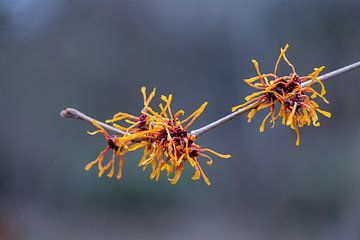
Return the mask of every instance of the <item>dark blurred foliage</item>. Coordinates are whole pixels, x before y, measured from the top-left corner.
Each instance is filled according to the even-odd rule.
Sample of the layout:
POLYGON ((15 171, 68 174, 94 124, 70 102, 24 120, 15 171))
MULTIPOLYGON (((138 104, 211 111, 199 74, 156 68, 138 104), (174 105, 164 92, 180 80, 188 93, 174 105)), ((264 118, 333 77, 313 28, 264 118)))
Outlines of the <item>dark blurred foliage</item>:
POLYGON ((203 167, 214 184, 209 188, 202 182, 190 181, 191 172, 187 170, 177 186, 170 186, 164 175, 159 183, 151 182, 137 165, 139 154, 129 155, 125 161, 124 178, 120 181, 113 179, 97 178, 95 173, 83 172, 84 165, 95 158, 104 145, 102 138, 88 136, 85 131, 93 128, 81 122, 61 119, 58 112, 67 106, 75 107, 101 120, 107 119, 119 110, 135 114, 141 109, 140 86, 157 87, 159 94, 174 93, 174 107, 192 112, 205 100, 209 100, 209 107, 194 126, 198 127, 228 113, 233 105, 238 105, 250 91, 241 80, 254 74, 251 59, 259 59, 263 71, 271 71, 281 47, 286 43, 290 44, 289 57, 297 67, 298 73, 309 73, 313 67, 325 65, 328 72, 360 59, 360 1, 315 1, 219 1, 215 0, 199 1, 140 0, 136 1, 54 0, 0 0, 0 7, 0 143, 2 156, 0 162, 0 239, 229 239, 360 239, 360 207, 360 136, 358 90, 360 86, 358 70, 330 80, 326 83, 331 104, 323 107, 333 113, 333 119, 321 119, 322 127, 302 129, 302 146, 295 147, 295 135, 291 130, 280 127, 259 134, 260 115, 250 126, 244 116, 201 137, 199 143, 224 153, 231 153, 234 157, 228 160, 216 159, 213 168, 203 167))

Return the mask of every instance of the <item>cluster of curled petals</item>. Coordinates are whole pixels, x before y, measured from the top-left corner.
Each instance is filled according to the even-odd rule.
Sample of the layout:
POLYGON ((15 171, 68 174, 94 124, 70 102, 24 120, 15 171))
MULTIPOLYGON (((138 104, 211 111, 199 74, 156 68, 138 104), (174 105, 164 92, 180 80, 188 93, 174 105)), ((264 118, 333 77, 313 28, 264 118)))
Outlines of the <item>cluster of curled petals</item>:
POLYGON ((86 165, 85 170, 88 170, 97 163, 99 177, 108 172, 107 176, 112 177, 114 173, 115 163, 115 159, 118 154, 119 158, 119 164, 117 178, 121 178, 124 155, 128 152, 143 149, 143 155, 139 162, 139 166, 145 170, 149 165, 151 169, 150 179, 158 181, 160 176, 161 172, 165 172, 171 184, 176 184, 181 176, 183 170, 186 164, 190 165, 194 170, 193 180, 198 180, 202 177, 206 184, 210 185, 210 181, 205 175, 199 162, 199 156, 206 160, 208 166, 212 165, 213 161, 208 152, 222 158, 228 158, 232 156, 221 154, 207 148, 203 148, 199 145, 195 143, 195 136, 188 133, 188 129, 206 108, 207 102, 202 105, 195 111, 186 118, 181 118, 184 114, 183 110, 172 112, 171 107, 172 95, 166 96, 161 96, 162 103, 159 104, 159 110, 155 111, 150 105, 151 101, 155 95, 155 89, 147 96, 145 86, 141 90, 144 101, 144 107, 139 116, 135 116, 125 113, 120 112, 114 115, 112 119, 105 121, 111 123, 116 128, 125 132, 124 136, 109 136, 105 130, 94 121, 92 122, 99 130, 90 134, 102 133, 107 141, 107 147, 100 154, 98 158, 86 165), (104 157, 106 152, 112 150, 112 158, 106 163, 104 163, 104 157), (120 123, 125 123, 125 126, 120 123))
POLYGON ((295 131, 297 136, 296 145, 300 145, 300 139, 299 128, 310 125, 319 126, 318 117, 317 112, 329 118, 331 117, 331 113, 325 111, 320 109, 318 104, 314 100, 318 98, 322 99, 326 104, 328 102, 325 97, 326 91, 324 85, 318 77, 324 67, 314 68, 313 72, 305 76, 299 76, 296 72, 295 68, 285 54, 288 48, 287 44, 281 51, 275 66, 273 73, 261 74, 258 62, 255 60, 252 61, 257 72, 257 76, 244 80, 246 84, 258 90, 245 98, 245 103, 232 108, 233 113, 241 108, 247 108, 251 109, 248 114, 248 122, 250 122, 258 111, 265 109, 269 109, 268 113, 263 120, 260 126, 260 132, 263 132, 267 121, 274 127, 277 119, 281 119, 282 124, 290 127, 295 131), (287 65, 291 68, 291 74, 284 76, 278 76, 277 72, 279 64, 283 59, 287 65), (320 92, 314 88, 314 84, 320 84, 320 92), (302 86, 303 82, 310 82, 306 86, 302 86))
POLYGON ((107 176, 111 178, 114 176, 115 166, 115 162, 117 155, 119 159, 118 164, 118 169, 117 173, 116 178, 120 179, 122 176, 122 170, 123 166, 124 156, 127 152, 134 151, 138 149, 147 145, 146 137, 147 131, 138 132, 133 134, 127 134, 123 136, 109 135, 104 128, 99 125, 94 119, 92 122, 94 126, 98 128, 98 130, 93 132, 88 132, 89 134, 94 135, 98 133, 102 133, 107 143, 107 145, 104 150, 100 152, 99 156, 94 160, 86 165, 85 168, 86 171, 90 170, 94 165, 97 165, 98 171, 98 176, 100 177, 106 172, 108 172, 107 176), (112 151, 112 156, 110 160, 104 165, 104 159, 105 155, 108 151, 112 151))

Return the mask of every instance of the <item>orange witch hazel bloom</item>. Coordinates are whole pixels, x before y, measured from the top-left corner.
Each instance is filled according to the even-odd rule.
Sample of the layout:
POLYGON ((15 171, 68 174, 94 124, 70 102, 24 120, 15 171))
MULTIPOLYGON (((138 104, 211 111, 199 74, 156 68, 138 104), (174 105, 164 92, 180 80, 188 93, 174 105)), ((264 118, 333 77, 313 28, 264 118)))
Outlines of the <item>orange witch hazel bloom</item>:
MULTIPOLYGON (((196 171, 191 179, 197 180, 202 177, 206 184, 210 185, 210 181, 203 172, 197 157, 202 157, 208 159, 207 164, 210 166, 213 162, 212 158, 205 153, 208 152, 222 158, 228 158, 232 156, 228 155, 223 155, 207 148, 203 148, 195 143, 195 136, 188 134, 188 129, 192 124, 201 114, 207 106, 207 101, 203 104, 195 111, 186 118, 181 121, 180 116, 185 115, 183 110, 173 113, 171 109, 172 95, 167 96, 161 96, 163 103, 159 104, 160 111, 156 112, 145 103, 144 104, 145 106, 142 114, 146 115, 149 120, 149 130, 153 132, 153 140, 152 145, 144 148, 144 155, 138 164, 145 170, 148 165, 152 166, 152 171, 150 178, 158 181, 161 171, 165 171, 169 175, 174 171, 174 176, 168 180, 173 184, 177 183, 187 162, 196 171)), ((146 99, 146 89, 142 88, 144 99, 146 99)))
POLYGON ((126 132, 123 136, 109 136, 104 129, 94 121, 94 124, 99 130, 93 133, 103 132, 108 144, 104 151, 100 153, 99 157, 95 160, 87 165, 85 169, 87 170, 97 163, 100 177, 104 171, 109 170, 108 176, 112 177, 114 165, 114 157, 119 154, 119 173, 116 177, 120 178, 124 154, 129 151, 133 151, 143 148, 143 155, 138 165, 145 170, 147 166, 151 166, 152 171, 149 179, 158 181, 161 172, 165 172, 168 176, 173 175, 169 180, 172 185, 177 183, 187 162, 195 170, 192 180, 197 180, 201 178, 210 186, 210 182, 204 173, 198 159, 200 157, 207 159, 207 164, 212 166, 213 160, 207 153, 210 153, 222 158, 228 158, 232 156, 228 155, 223 155, 207 148, 203 148, 195 143, 195 136, 188 134, 188 130, 194 121, 199 117, 206 107, 207 102, 191 114, 186 118, 181 121, 180 117, 185 114, 183 110, 173 113, 170 106, 172 101, 172 95, 166 96, 161 96, 162 103, 160 103, 158 112, 153 110, 149 105, 155 94, 155 89, 147 96, 145 86, 141 90, 144 100, 144 107, 139 117, 120 112, 114 115, 112 119, 105 121, 108 123, 112 123, 114 127, 126 132), (106 152, 111 149, 113 152, 113 158, 103 167, 103 159, 106 152), (123 126, 117 123, 124 120, 129 126, 123 126))
POLYGON ((141 147, 145 144, 141 138, 145 136, 137 133, 129 136, 122 136, 120 137, 116 135, 110 135, 106 132, 104 128, 99 125, 94 119, 92 122, 94 126, 98 128, 99 130, 92 132, 87 132, 91 135, 94 135, 98 133, 103 133, 104 137, 107 142, 107 146, 99 155, 95 160, 89 163, 85 167, 86 171, 90 170, 93 166, 97 164, 98 170, 98 177, 101 177, 107 170, 108 172, 107 176, 111 178, 114 174, 115 166, 115 159, 118 154, 119 158, 119 165, 117 174, 116 178, 120 179, 122 176, 122 170, 125 152, 133 151, 141 147), (112 156, 110 160, 104 166, 104 158, 106 153, 111 150, 112 152, 112 156), (140 141, 135 141, 140 138, 140 141))
MULTIPOLYGON (((94 126, 96 126, 99 130, 92 132, 87 132, 91 135, 94 135, 98 133, 103 133, 104 137, 107 142, 107 146, 104 150, 100 152, 99 156, 93 161, 89 163, 84 167, 86 171, 90 170, 93 166, 97 164, 99 172, 98 171, 98 176, 101 177, 105 172, 107 169, 111 168, 109 174, 108 172, 108 177, 112 177, 114 173, 114 163, 116 155, 118 155, 118 147, 116 146, 114 141, 117 136, 115 135, 110 136, 106 131, 106 130, 99 125, 94 119, 92 122, 94 126), (104 166, 103 163, 105 154, 111 150, 112 152, 112 156, 110 161, 104 166)), ((123 161, 123 156, 119 154, 120 158, 121 166, 123 161)), ((119 177, 120 179, 121 174, 121 170, 119 170, 118 178, 119 177)))
POLYGON ((260 126, 260 132, 264 131, 265 125, 268 119, 273 129, 277 119, 280 118, 283 125, 291 127, 296 132, 297 136, 296 145, 300 145, 300 139, 299 128, 308 125, 321 126, 319 125, 317 112, 329 118, 331 117, 331 113, 320 109, 318 104, 313 99, 320 97, 326 104, 328 102, 325 97, 326 91, 324 85, 318 77, 320 73, 324 68, 323 66, 319 68, 314 68, 313 72, 305 76, 299 76, 296 72, 295 68, 288 59, 285 54, 289 46, 287 45, 282 49, 275 65, 274 73, 261 74, 258 62, 254 59, 253 62, 258 76, 243 80, 250 86, 258 91, 250 95, 245 98, 245 103, 232 108, 233 113, 241 108, 247 108, 251 109, 248 114, 248 122, 251 122, 257 111, 267 108, 270 110, 263 120, 260 126), (286 76, 277 76, 278 66, 282 59, 292 70, 290 74, 286 76), (320 84, 320 92, 313 88, 314 83, 320 84), (303 83, 309 81, 306 86, 302 86, 303 83))

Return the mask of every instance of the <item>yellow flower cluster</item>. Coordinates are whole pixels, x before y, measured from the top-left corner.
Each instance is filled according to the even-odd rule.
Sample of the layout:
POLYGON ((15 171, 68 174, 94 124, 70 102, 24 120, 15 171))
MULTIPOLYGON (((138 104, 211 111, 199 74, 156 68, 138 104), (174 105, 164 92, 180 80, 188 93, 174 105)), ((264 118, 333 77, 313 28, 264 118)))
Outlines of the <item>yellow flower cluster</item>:
POLYGON ((120 179, 122 175, 122 168, 125 154, 130 151, 134 151, 139 149, 143 149, 143 155, 138 165, 145 170, 147 166, 151 166, 152 171, 149 178, 159 181, 160 173, 165 172, 169 177, 173 172, 173 176, 169 180, 172 185, 177 183, 187 162, 194 170, 193 180, 197 180, 201 178, 210 186, 210 182, 204 173, 198 161, 198 157, 202 157, 206 159, 209 166, 213 163, 212 158, 206 153, 210 153, 222 158, 228 158, 232 156, 224 155, 207 148, 203 148, 195 143, 195 137, 187 132, 189 128, 193 123, 201 114, 207 106, 207 102, 183 120, 179 118, 185 114, 183 110, 173 113, 170 106, 172 101, 172 95, 167 96, 161 95, 162 102, 159 106, 159 111, 155 111, 150 105, 151 100, 155 97, 155 89, 147 96, 145 87, 140 89, 144 100, 144 107, 139 116, 134 116, 126 113, 120 112, 114 115, 112 119, 105 121, 108 123, 112 123, 114 127, 125 132, 124 136, 111 136, 95 121, 92 123, 99 129, 91 134, 102 133, 107 141, 107 146, 99 155, 95 160, 86 165, 85 170, 89 170, 97 163, 98 175, 100 178, 106 171, 108 177, 113 177, 115 168, 115 159, 118 154, 119 162, 118 172, 116 177, 120 179), (112 158, 104 165, 104 157, 106 152, 112 150, 112 158), (118 123, 123 120, 129 126, 123 126, 118 123))
MULTIPOLYGON (((194 170, 193 180, 203 179, 210 186, 210 181, 206 176, 199 162, 200 157, 207 160, 207 165, 212 165, 213 161, 209 153, 222 158, 228 158, 232 156, 225 154, 220 154, 210 149, 202 147, 195 143, 196 137, 190 133, 189 128, 193 123, 203 112, 207 105, 207 101, 187 117, 183 117, 185 111, 181 110, 175 112, 171 111, 172 95, 162 96, 158 111, 153 109, 150 104, 155 95, 155 88, 147 95, 146 88, 142 86, 141 90, 144 106, 139 116, 135 116, 127 113, 120 112, 114 115, 112 119, 105 121, 125 133, 121 136, 108 134, 105 129, 94 120, 93 124, 98 130, 89 134, 102 133, 107 143, 105 148, 96 159, 85 166, 86 172, 96 165, 99 178, 106 173, 109 178, 115 175, 116 160, 118 156, 118 165, 116 178, 121 179, 125 153, 142 149, 143 153, 138 165, 145 170, 149 167, 151 168, 150 179, 158 181, 162 172, 166 174, 171 184, 176 184, 179 180, 186 164, 190 165, 194 170), (105 154, 110 151, 113 153, 109 161, 104 160, 105 154)), ((296 145, 300 144, 299 128, 312 125, 320 126, 318 113, 330 118, 332 114, 321 109, 314 99, 319 98, 328 103, 325 97, 326 90, 318 75, 325 67, 315 68, 310 74, 303 76, 298 75, 293 65, 286 56, 287 44, 281 51, 275 65, 273 73, 261 73, 258 62, 253 60, 257 75, 243 81, 257 91, 245 98, 245 103, 232 108, 233 112, 248 110, 248 122, 250 122, 259 110, 269 109, 260 126, 260 132, 264 131, 266 122, 270 122, 272 129, 278 120, 283 126, 288 126, 295 131, 297 136, 296 145), (282 59, 291 69, 291 74, 283 76, 278 76, 278 67, 282 59), (317 83, 319 90, 313 87, 317 83)))
POLYGON ((243 107, 251 109, 248 114, 248 121, 249 123, 258 111, 269 107, 269 112, 263 120, 260 126, 260 132, 264 131, 265 125, 268 119, 273 128, 276 120, 280 118, 282 124, 290 127, 296 132, 297 136, 296 145, 300 145, 300 139, 299 128, 310 125, 319 126, 317 111, 330 119, 331 113, 320 109, 318 104, 313 99, 319 97, 326 103, 328 103, 324 96, 326 93, 324 85, 318 77, 320 73, 325 67, 315 68, 313 72, 305 76, 299 76, 296 72, 295 68, 285 55, 289 45, 286 45, 281 51, 276 63, 273 73, 261 74, 258 62, 254 59, 253 62, 258 76, 243 80, 247 84, 258 91, 245 98, 245 103, 232 108, 233 113, 243 107), (278 65, 283 59, 292 70, 291 74, 287 76, 277 76, 278 65), (320 86, 320 92, 316 91, 313 86, 317 82, 320 86), (311 82, 302 87, 302 84, 307 81, 311 82))

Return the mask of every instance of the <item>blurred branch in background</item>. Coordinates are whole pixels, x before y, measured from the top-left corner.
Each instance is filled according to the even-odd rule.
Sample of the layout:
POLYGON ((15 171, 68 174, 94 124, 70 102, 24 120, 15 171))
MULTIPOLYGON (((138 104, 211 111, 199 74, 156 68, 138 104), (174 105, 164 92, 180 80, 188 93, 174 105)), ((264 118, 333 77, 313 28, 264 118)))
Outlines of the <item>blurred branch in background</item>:
MULTIPOLYGON (((198 137, 199 136, 217 127, 222 125, 235 118, 247 112, 252 109, 257 107, 260 103, 254 103, 238 110, 228 115, 213 122, 198 129, 191 131, 191 135, 198 137)), ((100 121, 96 120, 77 110, 72 108, 66 108, 65 110, 61 111, 60 115, 65 118, 71 118, 78 119, 82 120, 91 124, 94 119, 97 123, 106 129, 116 134, 123 135, 125 134, 125 132, 115 128, 100 121)), ((331 78, 345 73, 351 71, 360 67, 360 61, 354 63, 333 71, 318 77, 319 80, 323 81, 331 78)), ((308 86, 311 82, 311 80, 303 83, 300 86, 304 87, 308 86)))

